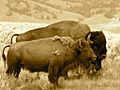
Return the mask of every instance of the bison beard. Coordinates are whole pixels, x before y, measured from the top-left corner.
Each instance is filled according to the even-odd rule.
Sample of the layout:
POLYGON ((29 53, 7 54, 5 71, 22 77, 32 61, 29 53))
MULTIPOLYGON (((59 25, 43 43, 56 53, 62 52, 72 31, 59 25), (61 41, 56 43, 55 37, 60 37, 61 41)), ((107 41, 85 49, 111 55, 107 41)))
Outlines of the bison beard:
POLYGON ((92 60, 95 61, 96 59, 96 57, 94 53, 90 47, 89 43, 84 39, 75 41, 72 38, 68 37, 58 37, 58 36, 53 38, 53 37, 41 39, 30 41, 23 42, 19 42, 14 44, 11 44, 8 52, 7 59, 7 64, 8 68, 6 72, 9 75, 13 74, 16 78, 18 77, 21 70, 21 68, 25 68, 31 71, 31 72, 35 72, 42 71, 47 72, 49 73, 48 77, 50 82, 56 85, 58 84, 58 80, 59 76, 61 76, 62 71, 65 67, 66 66, 76 61, 80 61, 79 62, 83 61, 87 63, 88 63, 92 60), (60 54, 55 54, 53 48, 53 47, 57 50, 58 48, 60 52, 61 50, 60 54))

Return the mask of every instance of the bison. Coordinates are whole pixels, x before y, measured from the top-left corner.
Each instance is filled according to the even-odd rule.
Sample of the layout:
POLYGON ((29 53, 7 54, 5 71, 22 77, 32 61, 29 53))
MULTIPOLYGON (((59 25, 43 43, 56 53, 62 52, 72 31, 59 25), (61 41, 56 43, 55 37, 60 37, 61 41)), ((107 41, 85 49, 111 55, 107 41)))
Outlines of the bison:
POLYGON ((35 30, 31 30, 22 34, 14 34, 11 39, 11 40, 11 44, 13 40, 12 39, 15 35, 16 37, 17 35, 16 42, 24 41, 28 41, 41 38, 49 37, 57 35, 60 36, 69 36, 75 40, 76 40, 83 37, 86 38, 87 41, 88 39, 91 44, 91 47, 94 51, 97 57, 97 59, 95 63, 94 62, 96 70, 97 71, 99 71, 101 67, 101 62, 106 56, 107 51, 106 46, 106 39, 104 33, 101 31, 99 31, 91 32, 89 26, 86 24, 82 24, 78 22, 74 21, 63 21, 53 24, 50 25, 46 27, 34 29, 35 30), (98 49, 95 49, 96 48, 98 49))
POLYGON ((51 37, 40 39, 30 41, 20 42, 9 45, 9 51, 8 49, 7 59, 4 54, 5 48, 3 50, 3 57, 6 62, 7 60, 7 68, 6 73, 9 75, 13 74, 17 79, 21 70, 21 68, 26 69, 27 69, 32 72, 38 72, 42 71, 44 72, 48 72, 48 77, 50 82, 54 84, 55 86, 58 85, 58 79, 60 75, 61 77, 62 72, 66 66, 76 61, 81 62, 85 62, 84 64, 90 63, 91 62, 95 62, 96 58, 96 56, 93 51, 90 47, 89 42, 84 39, 79 39, 75 41, 72 38, 68 37, 62 37, 54 36, 56 37, 51 37))
POLYGON ((74 21, 62 21, 60 22, 49 25, 46 27, 34 29, 26 32, 22 34, 14 34, 11 39, 11 43, 13 43, 13 40, 12 40, 14 36, 17 36, 16 41, 17 42, 24 41, 28 41, 37 39, 42 38, 51 37, 56 35, 59 36, 69 36, 73 38, 75 40, 79 39, 79 38, 87 36, 85 35, 90 32, 90 29, 88 25, 86 24, 82 24, 78 22, 74 21))

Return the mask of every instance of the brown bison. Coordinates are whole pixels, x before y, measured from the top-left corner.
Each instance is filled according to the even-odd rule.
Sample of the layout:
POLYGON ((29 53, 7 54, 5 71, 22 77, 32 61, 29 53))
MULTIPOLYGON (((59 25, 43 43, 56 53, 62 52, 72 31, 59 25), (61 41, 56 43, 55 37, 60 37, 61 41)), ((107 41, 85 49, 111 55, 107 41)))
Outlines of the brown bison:
POLYGON ((87 36, 85 35, 90 32, 90 27, 89 29, 88 25, 79 23, 80 22, 72 21, 63 21, 53 24, 50 25, 46 27, 40 28, 39 28, 32 30, 26 32, 22 34, 14 34, 11 39, 11 44, 13 40, 12 40, 14 36, 17 36, 16 41, 16 42, 23 41, 28 41, 37 39, 42 38, 51 37, 56 35, 59 36, 69 36, 73 38, 75 40, 79 39, 79 38, 87 36))
POLYGON ((4 60, 7 60, 7 65, 8 67, 6 73, 9 75, 13 74, 16 78, 18 77, 21 70, 21 68, 27 69, 32 72, 38 72, 42 71, 44 72, 48 72, 48 75, 49 81, 55 85, 58 85, 58 79, 65 67, 70 64, 76 61, 88 63, 93 62, 96 60, 96 56, 93 51, 90 47, 89 42, 84 39, 79 39, 75 41, 72 38, 68 37, 62 37, 54 36, 56 37, 51 37, 47 38, 34 40, 30 41, 20 42, 9 45, 9 51, 8 49, 7 59, 4 54, 5 47, 3 50, 3 55, 4 60))

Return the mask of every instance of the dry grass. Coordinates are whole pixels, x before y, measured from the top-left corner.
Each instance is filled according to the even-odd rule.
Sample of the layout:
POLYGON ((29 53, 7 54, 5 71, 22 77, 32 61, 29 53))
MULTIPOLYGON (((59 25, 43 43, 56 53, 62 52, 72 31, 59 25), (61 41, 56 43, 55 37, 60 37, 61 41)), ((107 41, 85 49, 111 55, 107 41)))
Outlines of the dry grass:
MULTIPOLYGON (((106 32, 105 33, 107 39, 107 43, 108 51, 106 61, 105 59, 102 63, 102 69, 100 72, 100 74, 98 78, 97 76, 91 79, 90 79, 85 75, 83 75, 83 77, 79 79, 74 78, 73 80, 72 78, 69 80, 65 80, 62 78, 59 79, 59 82, 60 88, 57 88, 57 90, 119 90, 120 88, 120 50, 119 48, 120 46, 119 40, 120 41, 119 37, 120 35, 115 34, 106 32)), ((5 72, 4 63, 3 65, 2 56, 0 59, 0 90, 47 90, 52 89, 52 86, 49 81, 47 75, 48 77, 47 73, 43 73, 41 72, 39 76, 39 80, 36 76, 36 73, 30 73, 29 71, 25 70, 23 70, 21 71, 19 79, 16 79, 12 76, 8 77, 5 72)), ((32 23, 27 24, 23 23, 23 24, 12 23, 14 24, 6 23, 0 23, 0 44, 0 50, 1 51, 5 45, 9 43, 8 41, 10 40, 9 37, 11 37, 12 34, 19 31, 19 32, 23 32, 26 31, 31 28, 31 29, 33 28, 40 27, 40 24, 30 24, 32 23), (24 31, 21 31, 22 30, 24 31)), ((1 52, 0 53, 1 56, 1 52)))

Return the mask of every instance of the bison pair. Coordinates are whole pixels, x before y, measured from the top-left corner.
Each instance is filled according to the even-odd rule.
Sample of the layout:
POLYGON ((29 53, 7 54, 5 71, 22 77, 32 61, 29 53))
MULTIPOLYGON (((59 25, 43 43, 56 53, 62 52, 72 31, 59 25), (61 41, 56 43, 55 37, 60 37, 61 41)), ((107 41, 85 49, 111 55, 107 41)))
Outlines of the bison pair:
MULTIPOLYGON (((96 71, 97 69, 98 71, 101 67, 101 60, 106 57, 106 51, 107 53, 106 44, 106 40, 104 35, 103 32, 99 31, 94 32, 90 32, 90 28, 85 24, 83 24, 73 21, 63 21, 48 26, 46 27, 35 29, 22 34, 16 34, 12 36, 18 35, 17 36, 16 41, 20 43, 11 44, 8 52, 7 61, 8 68, 7 71, 8 74, 12 74, 13 73, 17 78, 21 69, 21 67, 26 68, 33 72, 38 71, 44 71, 49 72, 49 80, 53 83, 57 83, 58 78, 63 75, 63 70, 64 71, 67 71, 65 73, 69 70, 64 70, 66 68, 71 64, 72 64, 75 62, 79 62, 85 63, 86 68, 88 68, 91 66, 90 63, 92 61, 94 63, 96 71), (56 36, 54 35, 61 36, 56 39, 54 36, 56 36), (81 40, 80 39, 80 38, 86 38, 81 40), (97 58, 95 61, 95 55, 97 58), (19 42, 21 41, 26 41, 24 42, 19 42), (70 36, 71 37, 66 37, 66 36, 70 36), (39 39, 39 38, 43 38, 44 39, 39 39), (34 40, 34 39, 38 39, 39 40, 34 40), (55 40, 53 40, 54 38, 55 38, 55 40), (67 43, 67 44, 64 43, 68 42, 67 43), (45 38, 48 37, 50 38, 45 38), (32 40, 34 41, 29 41, 32 40), (55 77, 50 77, 53 76, 55 77), (90 47, 89 45, 90 43, 90 47), (91 49, 92 47, 92 51, 91 49)), ((5 57, 3 54, 3 58, 5 59, 5 57)))

